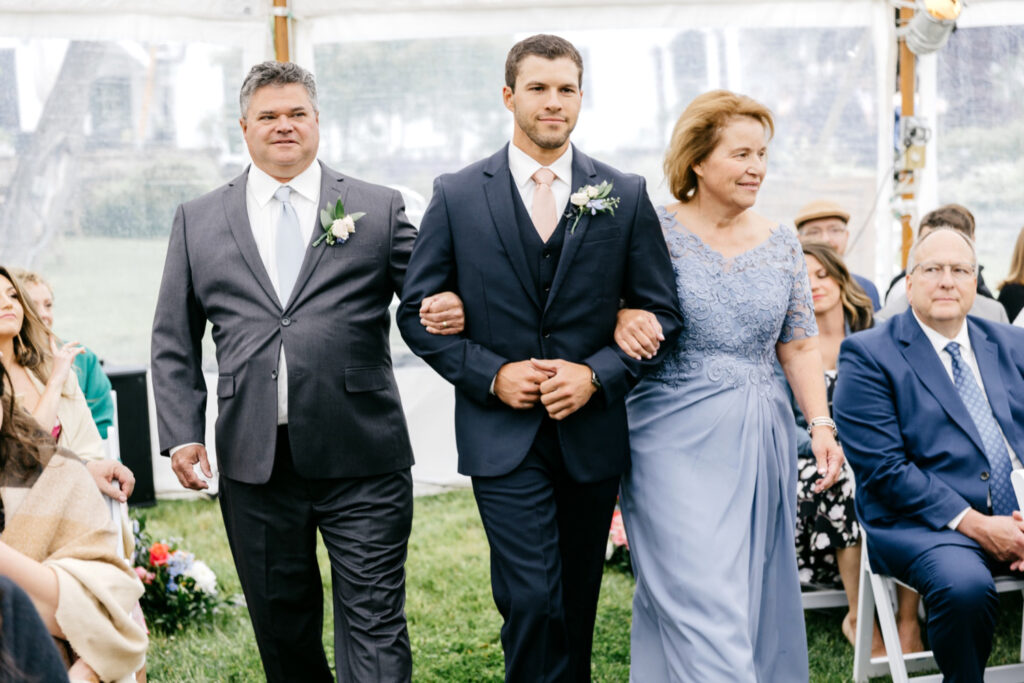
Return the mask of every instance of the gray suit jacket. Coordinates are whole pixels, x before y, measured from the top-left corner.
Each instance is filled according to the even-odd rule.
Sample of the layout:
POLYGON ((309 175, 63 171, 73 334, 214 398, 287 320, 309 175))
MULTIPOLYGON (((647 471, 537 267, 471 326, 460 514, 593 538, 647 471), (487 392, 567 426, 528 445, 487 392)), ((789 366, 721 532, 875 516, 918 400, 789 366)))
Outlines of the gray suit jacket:
MULTIPOLYGON (((274 463, 277 421, 277 372, 280 347, 284 345, 288 368, 289 439, 296 471, 309 478, 370 476, 407 468, 414 461, 390 359, 388 305, 401 288, 416 232, 406 217, 399 192, 344 176, 322 165, 320 206, 342 198, 347 212, 366 212, 345 244, 308 246, 290 301, 281 304, 260 258, 248 219, 245 199, 247 172, 210 193, 180 206, 175 214, 153 326, 152 372, 162 454, 178 444, 204 441, 206 392, 201 363, 201 343, 208 320, 211 324, 218 365, 216 451, 221 474, 246 484, 267 482, 274 463)), ((322 234, 319 221, 313 239, 322 234)))

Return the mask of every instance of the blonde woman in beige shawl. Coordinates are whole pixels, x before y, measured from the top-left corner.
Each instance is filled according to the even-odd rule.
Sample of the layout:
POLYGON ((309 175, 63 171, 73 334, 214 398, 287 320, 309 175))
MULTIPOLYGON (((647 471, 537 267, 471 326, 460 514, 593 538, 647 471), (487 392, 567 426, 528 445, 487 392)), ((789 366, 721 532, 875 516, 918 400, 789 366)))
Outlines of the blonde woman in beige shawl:
POLYGON ((19 279, 5 266, 0 267, 0 359, 12 382, 16 404, 32 415, 44 429, 52 433, 60 447, 68 449, 84 460, 102 493, 121 502, 126 501, 134 486, 134 475, 121 463, 104 459, 104 446, 72 367, 75 356, 83 352, 83 348, 74 342, 58 345, 53 334, 43 322, 19 279))
POLYGON ((144 662, 148 640, 144 629, 130 615, 144 588, 133 571, 117 552, 119 540, 104 503, 82 461, 69 452, 57 448, 53 439, 28 414, 13 405, 10 378, 0 364, 0 486, 0 570, 30 596, 45 625, 63 651, 72 681, 131 681, 144 662))

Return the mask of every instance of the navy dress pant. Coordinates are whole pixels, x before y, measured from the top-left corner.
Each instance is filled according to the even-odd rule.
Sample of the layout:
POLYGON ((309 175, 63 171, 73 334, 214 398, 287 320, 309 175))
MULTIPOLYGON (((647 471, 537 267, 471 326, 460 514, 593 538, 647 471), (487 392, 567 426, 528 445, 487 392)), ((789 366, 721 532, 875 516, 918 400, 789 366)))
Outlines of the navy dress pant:
POLYGON ((546 417, 526 458, 509 474, 497 477, 473 477, 473 489, 490 546, 492 594, 504 621, 500 636, 504 650, 507 681, 529 683, 561 681, 585 682, 590 680, 590 664, 595 620, 610 523, 618 491, 619 476, 586 484, 571 480, 565 470, 555 423, 546 417))
POLYGON ((921 594, 927 613, 927 632, 930 646, 947 683, 983 683, 984 671, 992 646, 998 601, 992 570, 1002 566, 987 557, 980 549, 954 545, 942 545, 925 552, 915 559, 901 579, 921 594))

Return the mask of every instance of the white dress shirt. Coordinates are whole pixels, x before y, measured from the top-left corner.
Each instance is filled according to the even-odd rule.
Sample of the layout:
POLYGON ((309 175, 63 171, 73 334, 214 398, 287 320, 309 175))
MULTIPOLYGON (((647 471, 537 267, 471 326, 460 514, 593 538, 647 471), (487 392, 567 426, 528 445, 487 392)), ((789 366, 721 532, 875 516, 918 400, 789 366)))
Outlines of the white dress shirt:
MULTIPOLYGON (((292 191, 289 198, 298 218, 301 233, 306 244, 311 243, 318 218, 318 209, 322 171, 319 163, 315 160, 307 169, 286 183, 281 183, 253 164, 250 167, 246 183, 246 207, 250 226, 261 260, 280 299, 275 236, 279 218, 282 211, 282 203, 274 198, 274 193, 283 185, 289 186, 292 191)), ((287 368, 282 344, 279 360, 277 384, 278 424, 287 424, 288 416, 287 368)), ((192 443, 185 443, 168 450, 170 455, 192 443)), ((288 302, 281 302, 283 307, 288 302)))
MULTIPOLYGON (((971 343, 965 320, 956 336, 950 339, 922 322, 914 311, 915 318, 935 350, 948 376, 953 381, 952 357, 944 347, 951 342, 957 342, 960 346, 961 358, 972 373, 987 402, 988 397, 971 343)), ((1010 457, 1013 469, 1018 469, 1023 466, 1005 438, 1001 427, 997 421, 997 426, 1003 439, 1010 457)), ((955 530, 970 509, 969 506, 948 523, 948 527, 955 530)))
MULTIPOLYGON (((511 174, 525 206, 528 212, 532 210, 533 199, 537 182, 532 179, 533 174, 544 166, 517 147, 513 142, 508 145, 508 159, 511 174)), ((568 145, 566 150, 557 160, 547 167, 555 174, 555 179, 551 185, 552 192, 554 196, 557 215, 560 220, 565 211, 572 189, 570 184, 572 180, 572 146, 568 145)))
MULTIPOLYGON (((321 166, 315 161, 305 170, 284 184, 276 180, 254 164, 250 168, 246 185, 246 205, 250 225, 259 254, 274 287, 280 299, 280 290, 276 248, 276 231, 282 211, 282 203, 274 197, 274 193, 285 184, 292 189, 289 199, 297 215, 303 240, 307 245, 311 243, 317 219, 321 179, 321 166)), ((278 425, 287 424, 288 418, 287 368, 283 344, 279 359, 277 385, 278 407, 278 425)), ((284 307, 288 302, 281 302, 284 307)))

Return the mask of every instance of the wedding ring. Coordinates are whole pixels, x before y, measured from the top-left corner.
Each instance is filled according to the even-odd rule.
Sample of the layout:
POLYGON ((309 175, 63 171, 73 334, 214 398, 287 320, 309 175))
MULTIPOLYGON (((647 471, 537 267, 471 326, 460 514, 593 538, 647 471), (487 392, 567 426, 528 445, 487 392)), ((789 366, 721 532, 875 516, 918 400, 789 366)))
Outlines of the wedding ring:
POLYGON ((448 323, 447 321, 443 321, 441 324, 441 327, 445 329, 448 327, 448 323))

